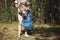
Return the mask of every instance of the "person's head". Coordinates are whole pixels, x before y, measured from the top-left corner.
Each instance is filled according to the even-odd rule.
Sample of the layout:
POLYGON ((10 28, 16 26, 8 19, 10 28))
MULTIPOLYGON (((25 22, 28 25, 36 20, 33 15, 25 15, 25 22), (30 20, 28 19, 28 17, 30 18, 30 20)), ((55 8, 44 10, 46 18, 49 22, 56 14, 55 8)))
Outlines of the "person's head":
POLYGON ((26 8, 27 7, 31 4, 28 4, 26 1, 25 3, 26 8))

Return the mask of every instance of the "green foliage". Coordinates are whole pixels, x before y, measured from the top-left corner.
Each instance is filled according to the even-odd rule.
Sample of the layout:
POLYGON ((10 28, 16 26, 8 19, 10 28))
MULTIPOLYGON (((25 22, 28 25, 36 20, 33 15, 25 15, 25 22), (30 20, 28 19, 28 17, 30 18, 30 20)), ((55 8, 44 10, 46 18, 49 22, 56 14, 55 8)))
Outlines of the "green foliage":
POLYGON ((17 9, 14 7, 13 2, 12 0, 8 1, 10 0, 7 0, 6 3, 7 4, 1 3, 1 15, 0 13, 1 17, 0 15, 0 21, 5 21, 3 22, 8 21, 16 21, 17 19, 17 9))
MULTIPOLYGON (((59 19, 60 21, 60 9, 58 8, 60 8, 59 4, 60 4, 59 0, 30 0, 31 4, 30 6, 30 10, 32 14, 33 23, 34 22, 36 22, 40 24, 41 23, 47 23, 60 24, 59 19)), ((2 2, 1 4, 0 2, 1 7, 0 5, 1 12, 0 10, 0 21, 17 21, 17 12, 18 14, 17 10, 14 6, 14 0, 5 0, 3 1, 2 2)))

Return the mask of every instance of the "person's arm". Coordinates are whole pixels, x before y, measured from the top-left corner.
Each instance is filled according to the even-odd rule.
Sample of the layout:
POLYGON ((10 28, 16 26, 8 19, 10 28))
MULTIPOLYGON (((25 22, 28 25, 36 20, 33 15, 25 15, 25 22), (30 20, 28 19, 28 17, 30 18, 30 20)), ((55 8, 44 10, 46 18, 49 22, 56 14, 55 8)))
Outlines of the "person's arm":
POLYGON ((18 4, 15 4, 15 7, 18 8, 18 4))
POLYGON ((15 0, 14 4, 15 2, 15 7, 18 8, 18 4, 17 0, 15 0))

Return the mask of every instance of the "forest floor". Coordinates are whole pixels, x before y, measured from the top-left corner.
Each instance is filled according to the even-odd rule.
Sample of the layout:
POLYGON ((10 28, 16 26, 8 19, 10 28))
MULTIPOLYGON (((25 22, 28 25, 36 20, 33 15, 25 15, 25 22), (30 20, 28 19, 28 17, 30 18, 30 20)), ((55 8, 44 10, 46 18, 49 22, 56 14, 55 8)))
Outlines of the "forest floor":
POLYGON ((22 37, 18 38, 18 31, 16 30, 18 25, 17 24, 19 23, 14 22, 12 23, 0 23, 0 40, 60 40, 60 26, 53 26, 55 27, 51 26, 47 25, 48 24, 35 25, 33 26, 35 27, 32 31, 31 29, 32 36, 31 34, 29 38, 28 36, 28 38, 24 36, 24 34, 20 36, 22 37), (50 27, 51 27, 51 28, 50 29, 50 27))

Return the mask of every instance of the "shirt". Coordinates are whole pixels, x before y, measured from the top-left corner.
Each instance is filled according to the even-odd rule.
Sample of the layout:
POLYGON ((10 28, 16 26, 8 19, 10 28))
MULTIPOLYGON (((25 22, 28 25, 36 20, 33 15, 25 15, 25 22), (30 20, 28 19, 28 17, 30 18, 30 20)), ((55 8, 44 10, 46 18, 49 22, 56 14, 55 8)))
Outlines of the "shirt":
POLYGON ((19 7, 18 6, 18 11, 22 10, 25 14, 26 7, 25 4, 26 2, 27 4, 30 3, 26 0, 15 0, 16 1, 13 3, 18 3, 19 7))

